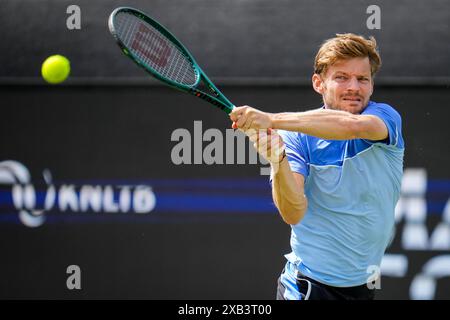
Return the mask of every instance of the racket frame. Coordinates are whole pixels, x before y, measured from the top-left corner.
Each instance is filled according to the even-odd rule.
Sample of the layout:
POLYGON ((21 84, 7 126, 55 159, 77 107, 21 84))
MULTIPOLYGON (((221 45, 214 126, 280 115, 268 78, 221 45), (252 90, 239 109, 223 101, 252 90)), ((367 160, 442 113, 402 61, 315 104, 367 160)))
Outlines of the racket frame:
POLYGON ((141 11, 131 7, 117 7, 110 15, 108 22, 109 29, 123 53, 154 77, 163 82, 176 89, 189 93, 210 103, 222 110, 228 114, 234 109, 234 104, 227 99, 201 69, 191 54, 179 40, 166 28, 157 21, 151 18, 141 11), (115 17, 120 12, 132 14, 152 26, 171 41, 183 54, 189 61, 191 63, 195 73, 196 78, 196 82, 191 85, 182 84, 171 80, 163 76, 145 63, 138 57, 129 50, 119 37, 115 28, 115 17), (197 89, 202 80, 205 85, 211 91, 212 95, 197 89))

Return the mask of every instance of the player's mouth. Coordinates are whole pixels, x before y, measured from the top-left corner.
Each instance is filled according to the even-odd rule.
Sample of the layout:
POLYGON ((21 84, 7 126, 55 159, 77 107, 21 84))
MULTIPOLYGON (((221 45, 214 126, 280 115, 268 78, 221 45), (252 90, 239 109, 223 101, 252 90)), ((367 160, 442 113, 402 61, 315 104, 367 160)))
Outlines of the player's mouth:
POLYGON ((344 97, 343 100, 345 101, 356 102, 360 102, 363 100, 359 97, 344 97))

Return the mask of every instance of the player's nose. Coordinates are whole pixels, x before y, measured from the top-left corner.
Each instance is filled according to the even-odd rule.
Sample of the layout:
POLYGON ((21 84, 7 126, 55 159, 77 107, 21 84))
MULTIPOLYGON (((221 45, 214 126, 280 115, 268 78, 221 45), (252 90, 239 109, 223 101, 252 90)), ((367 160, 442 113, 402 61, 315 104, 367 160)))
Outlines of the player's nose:
POLYGON ((359 91, 360 87, 360 84, 357 78, 356 77, 352 77, 348 83, 348 85, 347 90, 352 91, 359 91))

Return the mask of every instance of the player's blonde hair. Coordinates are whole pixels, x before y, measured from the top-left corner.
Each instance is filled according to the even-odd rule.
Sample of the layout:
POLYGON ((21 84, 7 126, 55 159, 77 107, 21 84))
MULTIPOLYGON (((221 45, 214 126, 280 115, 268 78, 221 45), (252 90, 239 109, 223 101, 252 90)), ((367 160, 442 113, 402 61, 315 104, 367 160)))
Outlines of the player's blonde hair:
POLYGON ((327 72, 328 68, 339 60, 345 60, 358 57, 368 57, 371 67, 371 75, 374 76, 381 66, 381 59, 377 49, 377 44, 374 36, 367 39, 362 36, 350 33, 344 34, 336 34, 336 37, 325 41, 320 48, 315 58, 314 69, 314 74, 323 75, 327 72))

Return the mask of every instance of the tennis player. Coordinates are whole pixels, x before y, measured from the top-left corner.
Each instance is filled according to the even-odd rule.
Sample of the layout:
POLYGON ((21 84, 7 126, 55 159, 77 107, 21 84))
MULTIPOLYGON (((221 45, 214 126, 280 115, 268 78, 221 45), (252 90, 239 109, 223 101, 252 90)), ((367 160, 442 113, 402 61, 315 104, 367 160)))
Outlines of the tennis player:
POLYGON ((258 150, 272 165, 271 177, 273 200, 284 221, 291 226, 291 253, 286 255, 287 262, 278 281, 277 299, 373 299, 375 290, 373 270, 380 266, 382 257, 394 234, 394 209, 399 197, 403 166, 404 144, 402 136, 401 117, 391 105, 370 101, 374 86, 374 76, 382 63, 373 37, 369 39, 353 34, 338 34, 324 43, 316 54, 312 84, 314 90, 322 96, 324 105, 319 109, 303 112, 273 114, 264 112, 248 106, 237 107, 230 115, 234 127, 240 128, 248 134, 258 150), (280 130, 253 130, 269 128, 280 130))

